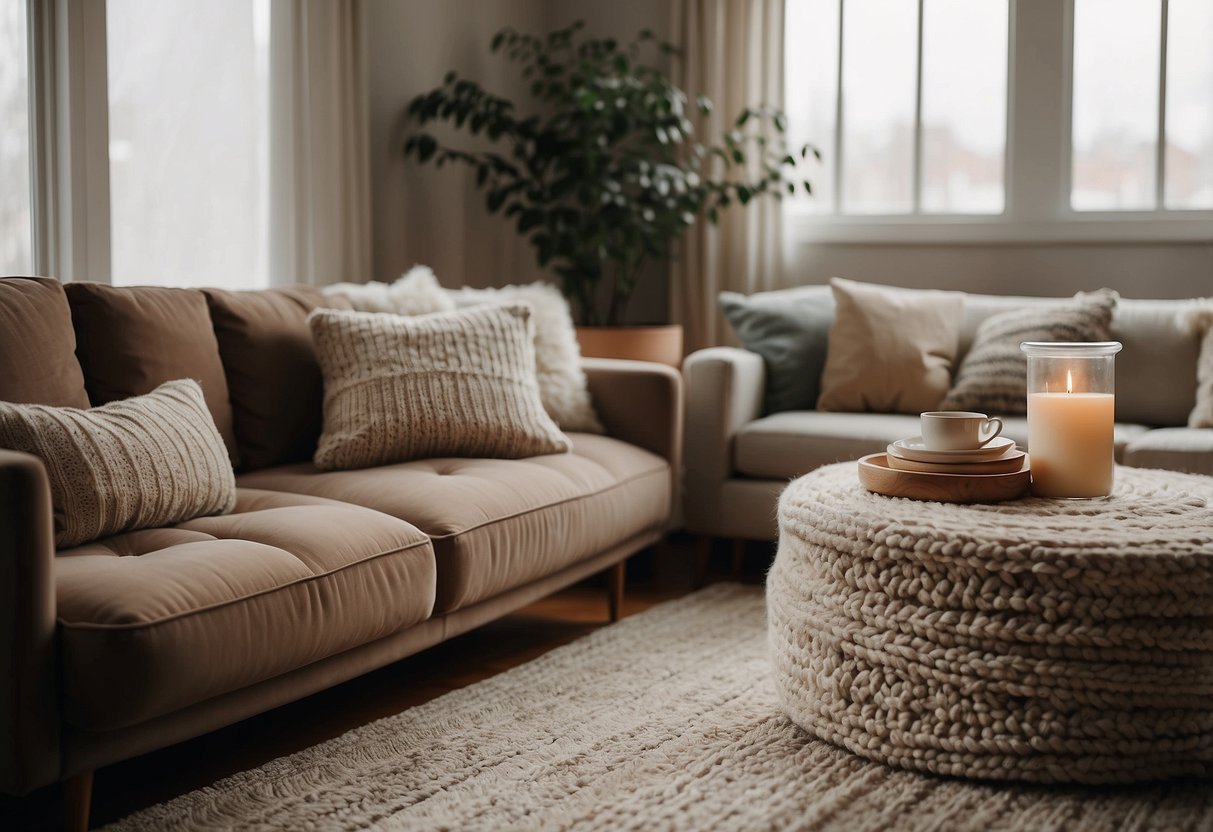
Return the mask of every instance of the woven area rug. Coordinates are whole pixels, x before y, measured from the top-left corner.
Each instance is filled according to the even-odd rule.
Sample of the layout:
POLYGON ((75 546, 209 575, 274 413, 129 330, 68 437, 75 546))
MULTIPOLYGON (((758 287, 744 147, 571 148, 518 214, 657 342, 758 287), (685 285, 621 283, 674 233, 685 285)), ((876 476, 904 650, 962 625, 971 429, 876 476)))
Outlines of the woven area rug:
POLYGON ((1024 786, 975 783, 895 770, 807 736, 778 711, 766 661, 765 609, 760 588, 722 584, 625 620, 498 676, 131 816, 109 828, 123 830, 248 828, 267 829, 658 829, 1003 830, 1213 830, 1213 783, 1194 783, 1115 788, 1024 786))

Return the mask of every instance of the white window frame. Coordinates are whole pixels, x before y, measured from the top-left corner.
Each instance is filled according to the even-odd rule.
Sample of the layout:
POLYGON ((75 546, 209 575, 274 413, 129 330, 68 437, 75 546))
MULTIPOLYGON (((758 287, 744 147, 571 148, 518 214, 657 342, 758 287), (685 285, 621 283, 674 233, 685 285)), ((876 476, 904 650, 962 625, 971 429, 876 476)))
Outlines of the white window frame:
MULTIPOLYGON (((1213 211, 1165 209, 1160 198, 1158 209, 1147 211, 1074 211, 1070 203, 1074 0, 1009 0, 1007 135, 1004 163, 1005 203, 1002 214, 935 214, 917 213, 890 215, 817 214, 790 207, 787 218, 792 238, 798 243, 903 244, 1015 244, 1115 242, 1213 242, 1213 211)), ((915 162, 915 211, 919 203, 918 186, 921 151, 918 147, 915 162)), ((1160 108, 1165 107, 1165 71, 1160 74, 1160 108)), ((840 170, 841 154, 836 152, 835 171, 840 170)), ((921 90, 921 47, 918 84, 921 90)), ((1159 154, 1166 152, 1160 141, 1159 154)))

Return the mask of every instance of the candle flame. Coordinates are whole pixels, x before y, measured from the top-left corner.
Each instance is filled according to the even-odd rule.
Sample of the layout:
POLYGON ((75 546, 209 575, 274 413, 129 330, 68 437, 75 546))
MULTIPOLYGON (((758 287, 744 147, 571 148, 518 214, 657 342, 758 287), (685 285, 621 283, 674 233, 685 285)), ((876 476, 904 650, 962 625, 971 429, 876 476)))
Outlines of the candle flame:
POLYGON ((1073 393, 1073 385, 1072 374, 1070 370, 1067 370, 1067 380, 1066 393, 1073 393))

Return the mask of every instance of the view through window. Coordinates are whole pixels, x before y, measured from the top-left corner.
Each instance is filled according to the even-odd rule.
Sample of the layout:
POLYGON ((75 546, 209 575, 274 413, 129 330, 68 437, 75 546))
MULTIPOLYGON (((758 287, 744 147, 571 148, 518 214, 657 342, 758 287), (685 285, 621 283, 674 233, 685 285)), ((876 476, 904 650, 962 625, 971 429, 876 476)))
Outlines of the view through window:
POLYGON ((1076 210, 1213 209, 1213 46, 1213 2, 1205 0, 1075 0, 1071 206, 1076 210))
POLYGON ((31 209, 27 29, 25 0, 0 0, 0 175, 4 184, 0 191, 0 268, 3 274, 31 274, 33 270, 31 251, 31 209))
POLYGON ((112 275, 114 283, 253 288, 268 285, 268 90, 269 0, 108 0, 106 12, 108 73, 112 275))
POLYGON ((810 174, 817 197, 805 205, 807 210, 824 213, 888 215, 913 213, 994 214, 1003 212, 1007 98, 1008 0, 924 0, 920 3, 882 0, 788 0, 785 24, 785 97, 793 140, 813 143, 822 150, 823 160, 810 174))

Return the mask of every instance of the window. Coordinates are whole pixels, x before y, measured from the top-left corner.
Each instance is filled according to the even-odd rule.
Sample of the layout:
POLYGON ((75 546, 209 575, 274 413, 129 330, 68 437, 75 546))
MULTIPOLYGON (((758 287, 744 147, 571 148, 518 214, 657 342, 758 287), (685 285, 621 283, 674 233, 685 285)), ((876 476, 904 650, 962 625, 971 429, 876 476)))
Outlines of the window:
POLYGON ((1006 0, 788 0, 786 19, 786 101, 795 140, 812 142, 823 150, 823 164, 809 173, 818 194, 805 210, 849 215, 950 214, 1000 214, 1004 208, 1004 160, 1006 143, 1008 6, 1006 0))
POLYGON ((1213 49, 1213 3, 1202 0, 1076 0, 1074 9, 1071 206, 1076 210, 1136 210, 1213 208, 1213 49))
POLYGON ((819 146, 823 159, 807 172, 816 196, 787 204, 800 240, 855 243, 960 242, 1213 241, 1213 32, 1213 0, 1066 0, 1014 3, 1003 0, 785 0, 785 88, 791 140, 819 146))
POLYGON ((106 19, 112 276, 115 284, 201 285, 252 288, 268 285, 268 94, 269 0, 107 0, 106 19))
POLYGON ((0 269, 2 274, 29 274, 34 271, 32 261, 30 154, 26 1, 22 0, 0 0, 0 180, 5 184, 0 190, 0 269))

